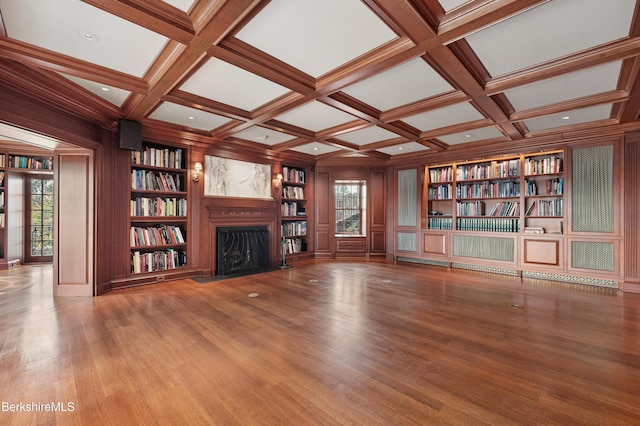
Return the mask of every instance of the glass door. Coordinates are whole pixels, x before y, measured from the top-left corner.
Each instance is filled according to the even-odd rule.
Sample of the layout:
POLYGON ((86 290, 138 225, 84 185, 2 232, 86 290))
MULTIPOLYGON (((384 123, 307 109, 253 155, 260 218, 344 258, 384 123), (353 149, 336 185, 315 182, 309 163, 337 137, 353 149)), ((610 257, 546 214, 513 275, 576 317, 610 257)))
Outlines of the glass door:
POLYGON ((52 262, 53 258, 53 236, 54 196, 53 191, 54 185, 52 176, 44 175, 28 175, 26 182, 26 204, 25 208, 26 212, 26 239, 25 263, 42 262, 52 262))

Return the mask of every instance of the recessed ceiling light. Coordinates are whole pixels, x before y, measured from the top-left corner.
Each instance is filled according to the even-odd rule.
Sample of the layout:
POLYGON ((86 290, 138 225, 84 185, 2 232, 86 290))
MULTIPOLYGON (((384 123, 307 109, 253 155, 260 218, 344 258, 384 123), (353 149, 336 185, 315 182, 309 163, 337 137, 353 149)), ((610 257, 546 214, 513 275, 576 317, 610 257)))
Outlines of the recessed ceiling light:
POLYGON ((568 120, 572 117, 568 116, 564 116, 560 119, 564 120, 568 120))
POLYGON ((401 146, 397 148, 399 149, 397 150, 403 150, 403 147, 401 146))
POLYGON ((316 151, 318 150, 318 147, 313 147, 313 150, 316 151))
POLYGON ((107 87, 103 87, 105 86, 101 87, 101 90, 105 92, 109 92, 111 90, 107 87))
POLYGON ((194 116, 189 116, 188 119, 190 120, 194 120, 197 118, 194 116))
POLYGON ((99 41, 99 39, 95 34, 88 32, 84 31, 80 31, 79 33, 78 31, 78 36, 87 41, 95 42, 99 41))
POLYGON ((471 138, 472 135, 470 134, 466 134, 465 137, 467 138, 471 138))

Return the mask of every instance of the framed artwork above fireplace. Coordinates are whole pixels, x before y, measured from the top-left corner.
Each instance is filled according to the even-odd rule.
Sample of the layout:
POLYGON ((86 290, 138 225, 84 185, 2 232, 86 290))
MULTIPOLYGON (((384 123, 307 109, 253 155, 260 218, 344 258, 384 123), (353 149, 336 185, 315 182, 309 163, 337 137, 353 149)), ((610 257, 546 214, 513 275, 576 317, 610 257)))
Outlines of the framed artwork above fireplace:
POLYGON ((267 165, 236 160, 213 156, 204 155, 204 196, 221 197, 260 198, 272 198, 271 187, 271 166, 267 165))

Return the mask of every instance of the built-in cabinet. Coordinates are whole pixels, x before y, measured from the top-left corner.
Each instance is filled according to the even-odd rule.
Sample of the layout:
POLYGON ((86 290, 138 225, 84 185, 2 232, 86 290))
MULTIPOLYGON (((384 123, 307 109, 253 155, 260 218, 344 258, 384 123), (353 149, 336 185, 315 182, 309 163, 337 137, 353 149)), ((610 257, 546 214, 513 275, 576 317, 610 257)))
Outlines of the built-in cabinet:
POLYGON ((423 173, 422 225, 418 230, 401 219, 416 210, 402 201, 413 193, 413 179, 405 168, 397 171, 397 194, 396 257, 410 259, 417 257, 423 262, 544 278, 597 282, 612 286, 621 275, 620 228, 615 210, 620 203, 615 186, 620 180, 613 166, 619 151, 615 142, 587 146, 577 145, 561 149, 469 161, 424 166, 423 173), (407 212, 401 211, 404 203, 408 205, 407 212))
POLYGON ((188 217, 188 200, 186 158, 184 149, 157 145, 145 144, 143 151, 131 151, 131 171, 129 217, 130 274, 134 275, 172 270, 188 267, 187 233, 188 217))
POLYGON ((287 165, 282 165, 282 172, 281 215, 281 250, 286 256, 308 254, 309 252, 308 235, 307 231, 308 227, 307 203, 309 194, 307 186, 308 171, 304 168, 287 165))

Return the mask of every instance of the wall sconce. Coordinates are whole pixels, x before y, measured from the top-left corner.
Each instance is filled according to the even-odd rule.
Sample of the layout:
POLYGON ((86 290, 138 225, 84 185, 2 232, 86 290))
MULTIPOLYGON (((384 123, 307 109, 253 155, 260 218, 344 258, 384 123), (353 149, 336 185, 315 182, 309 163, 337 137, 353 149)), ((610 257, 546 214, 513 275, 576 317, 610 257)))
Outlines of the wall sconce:
POLYGON ((278 173, 275 177, 275 189, 279 189, 282 181, 283 179, 283 175, 280 173, 278 173))
POLYGON ((192 178, 194 182, 198 182, 200 178, 200 172, 201 172, 203 168, 201 162, 196 162, 194 165, 194 170, 192 178))

